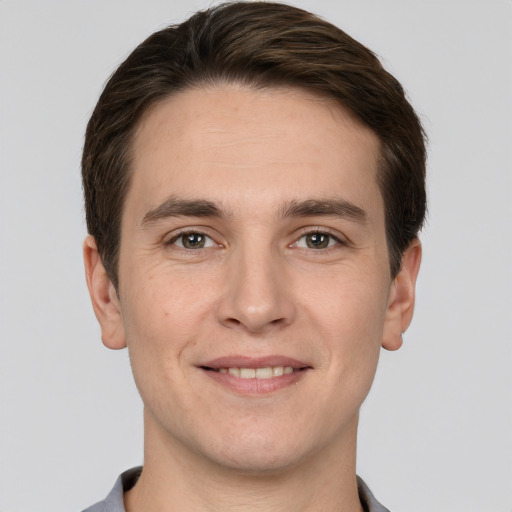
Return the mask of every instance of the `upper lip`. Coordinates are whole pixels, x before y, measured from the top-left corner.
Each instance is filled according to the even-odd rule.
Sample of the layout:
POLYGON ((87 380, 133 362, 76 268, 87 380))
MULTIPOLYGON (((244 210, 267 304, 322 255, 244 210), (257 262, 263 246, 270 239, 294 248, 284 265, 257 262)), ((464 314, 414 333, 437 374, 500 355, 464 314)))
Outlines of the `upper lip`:
POLYGON ((206 362, 198 366, 205 368, 217 369, 224 368, 252 368, 254 369, 268 367, 291 367, 295 369, 310 368, 311 366, 304 362, 296 359, 280 355, 268 355, 270 356, 259 357, 237 356, 230 356, 220 357, 206 362))

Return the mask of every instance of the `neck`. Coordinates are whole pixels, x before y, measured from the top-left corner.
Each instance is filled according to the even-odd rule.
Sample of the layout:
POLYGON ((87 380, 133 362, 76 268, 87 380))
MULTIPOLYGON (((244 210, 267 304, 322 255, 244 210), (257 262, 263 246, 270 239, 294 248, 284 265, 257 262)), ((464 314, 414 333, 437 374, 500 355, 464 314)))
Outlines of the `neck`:
POLYGON ((310 512, 321 510, 327 512, 363 512, 358 496, 355 469, 357 417, 341 436, 317 452, 308 456, 293 466, 263 471, 251 471, 228 467, 191 451, 181 443, 167 436, 146 411, 145 416, 145 459, 143 472, 135 487, 124 495, 126 512, 141 512, 145 510, 155 510, 170 512, 175 510, 237 512, 241 511, 310 512))

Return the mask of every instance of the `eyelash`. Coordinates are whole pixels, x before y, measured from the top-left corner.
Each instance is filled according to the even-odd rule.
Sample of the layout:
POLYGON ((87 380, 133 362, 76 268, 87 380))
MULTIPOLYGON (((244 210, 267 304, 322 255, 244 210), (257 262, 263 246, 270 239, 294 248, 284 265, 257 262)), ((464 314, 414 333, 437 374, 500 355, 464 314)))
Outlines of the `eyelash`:
POLYGON ((324 228, 319 227, 317 228, 311 229, 302 233, 292 245, 291 243, 291 247, 296 247, 300 249, 318 251, 318 252, 327 250, 332 249, 338 245, 347 247, 348 243, 338 236, 335 235, 324 228), (322 248, 304 247, 299 247, 298 245, 300 241, 306 237, 315 235, 322 235, 328 237, 329 241, 327 247, 322 248), (334 244, 330 245, 332 241, 334 244))
MULTIPOLYGON (((318 227, 301 233, 300 236, 288 247, 295 247, 302 250, 325 251, 333 248, 338 245, 345 246, 349 245, 346 241, 335 235, 323 228, 318 227), (307 236, 321 235, 328 238, 328 245, 325 247, 299 247, 299 242, 307 236)), ((200 230, 188 230, 177 233, 164 243, 167 246, 174 246, 176 249, 188 252, 192 251, 196 252, 213 247, 222 247, 222 244, 217 244, 212 237, 200 230), (192 248, 176 244, 177 241, 181 240, 188 235, 197 235, 205 238, 208 245, 202 247, 192 248)))
POLYGON ((188 230, 177 233, 168 240, 164 242, 166 246, 173 246, 180 250, 189 251, 199 251, 202 249, 206 249, 216 245, 218 247, 222 245, 215 242, 212 237, 202 231, 198 230, 188 230), (182 239, 188 235, 198 235, 210 241, 209 245, 205 247, 194 248, 188 248, 182 245, 177 245, 176 242, 181 239, 182 239))

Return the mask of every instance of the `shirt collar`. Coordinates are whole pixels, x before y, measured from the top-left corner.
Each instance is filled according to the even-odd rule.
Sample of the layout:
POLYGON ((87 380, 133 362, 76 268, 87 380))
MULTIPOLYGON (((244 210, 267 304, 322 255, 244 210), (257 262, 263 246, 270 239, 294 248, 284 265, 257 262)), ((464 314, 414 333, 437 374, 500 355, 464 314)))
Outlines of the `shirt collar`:
MULTIPOLYGON (((82 512, 126 512, 124 507, 123 498, 123 494, 135 485, 142 472, 142 467, 136 467, 122 473, 117 480, 113 488, 104 501, 100 502, 93 506, 82 512)), ((383 506, 377 501, 368 487, 362 479, 357 477, 358 492, 360 500, 365 512, 389 512, 389 510, 383 506)))

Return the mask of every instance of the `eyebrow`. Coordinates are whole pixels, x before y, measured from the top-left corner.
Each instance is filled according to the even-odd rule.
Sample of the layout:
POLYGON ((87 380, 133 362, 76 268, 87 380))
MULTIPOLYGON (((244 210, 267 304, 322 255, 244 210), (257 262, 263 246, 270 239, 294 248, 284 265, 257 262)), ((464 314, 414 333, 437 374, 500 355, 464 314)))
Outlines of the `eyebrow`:
MULTIPOLYGON (((278 216, 283 218, 317 216, 330 216, 344 218, 364 224, 368 223, 368 215, 362 208, 344 199, 311 199, 303 201, 292 200, 286 203, 278 209, 278 216)), ((200 199, 194 200, 171 197, 158 206, 148 211, 142 219, 141 226, 145 227, 163 219, 175 217, 214 217, 221 218, 229 216, 221 207, 210 201, 200 199)))
POLYGON ((169 198, 157 207, 148 211, 142 219, 141 226, 145 227, 158 221, 167 218, 184 216, 187 217, 224 217, 225 213, 220 208, 210 201, 204 200, 190 200, 179 198, 169 198))
POLYGON ((292 201, 283 206, 280 210, 280 214, 284 217, 328 216, 344 218, 355 221, 362 224, 368 223, 369 219, 368 215, 363 209, 351 202, 343 199, 325 199, 319 200, 313 199, 302 201, 292 201))

